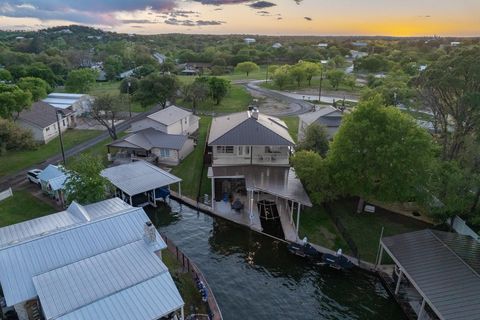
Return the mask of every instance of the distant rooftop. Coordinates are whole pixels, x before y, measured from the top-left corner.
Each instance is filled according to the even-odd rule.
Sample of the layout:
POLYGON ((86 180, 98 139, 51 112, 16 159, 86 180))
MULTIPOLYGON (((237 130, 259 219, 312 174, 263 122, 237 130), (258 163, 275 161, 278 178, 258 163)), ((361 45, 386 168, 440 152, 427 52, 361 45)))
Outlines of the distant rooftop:
POLYGON ((183 109, 173 105, 152 114, 148 116, 148 118, 168 126, 179 121, 184 118, 189 116, 192 115, 192 112, 183 109))

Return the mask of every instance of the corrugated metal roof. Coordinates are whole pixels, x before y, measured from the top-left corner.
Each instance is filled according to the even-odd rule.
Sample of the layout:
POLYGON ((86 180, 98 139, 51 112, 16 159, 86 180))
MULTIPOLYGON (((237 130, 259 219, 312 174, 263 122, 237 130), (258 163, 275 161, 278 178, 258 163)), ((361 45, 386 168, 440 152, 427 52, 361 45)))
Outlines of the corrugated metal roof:
MULTIPOLYGON (((64 316, 71 317, 66 314, 72 313, 82 315, 82 319, 89 318, 97 318, 97 313, 87 315, 83 312, 77 313, 79 309, 95 303, 112 295, 120 293, 134 301, 145 301, 151 293, 151 290, 132 290, 131 286, 136 286, 144 282, 149 282, 169 271, 160 259, 143 240, 140 240, 112 250, 71 264, 39 275, 33 278, 34 285, 39 296, 46 319, 53 319, 64 316)), ((135 304, 134 308, 129 310, 128 314, 139 314, 144 311, 158 316, 157 318, 180 307, 184 304, 170 277, 162 277, 161 285, 154 285, 150 287, 156 291, 164 291, 163 287, 169 287, 169 292, 164 292, 168 296, 172 296, 176 299, 165 299, 162 303, 166 305, 166 312, 161 304, 135 304), (139 311, 140 308, 148 310, 139 311)), ((111 312, 123 308, 116 299, 111 299, 105 306, 104 313, 111 312)), ((113 320, 117 317, 106 317, 113 320)))
POLYGON ((41 172, 39 176, 38 175, 39 180, 47 182, 52 179, 60 177, 66 174, 57 166, 50 164, 41 172))
POLYGON ((210 130, 208 144, 211 145, 260 145, 269 146, 282 145, 293 146, 294 142, 289 133, 287 125, 280 119, 262 114, 258 114, 258 119, 254 118, 251 112, 247 111, 219 117, 213 119, 210 130))
POLYGON ((118 213, 133 208, 118 198, 114 198, 94 204, 83 206, 73 202, 67 210, 60 212, 0 228, 0 248, 11 245, 37 237, 51 232, 60 230, 81 223, 102 218, 106 216, 118 213))
POLYGON ((163 273, 163 274, 134 286, 128 290, 124 290, 81 308, 66 315, 58 318, 58 320, 74 320, 97 319, 134 320, 142 320, 159 319, 182 307, 184 303, 181 298, 169 273, 163 273))
POLYGON ((121 190, 131 196, 139 194, 176 183, 177 183, 183 180, 145 161, 139 161, 105 169, 101 173, 101 175, 109 180, 114 185, 121 190))
POLYGON ((192 115, 192 112, 183 109, 173 105, 169 106, 169 107, 152 114, 148 116, 148 118, 168 126, 179 121, 184 118, 189 116, 192 115))
POLYGON ((304 113, 306 114, 299 115, 300 119, 309 125, 310 124, 316 121, 321 118, 333 118, 337 119, 339 118, 341 119, 343 115, 342 112, 331 106, 325 106, 323 107, 322 107, 318 110, 314 112, 304 113))
POLYGON ((298 178, 293 168, 285 167, 248 166, 225 166, 223 167, 215 167, 209 168, 209 177, 245 177, 246 189, 259 191, 278 196, 282 198, 294 201, 310 207, 313 205, 301 182, 298 178))
POLYGON ((431 230, 423 230, 385 238, 381 240, 383 246, 401 268, 410 281, 414 284, 431 307, 441 319, 479 319, 480 311, 479 299, 480 295, 480 244, 470 237, 457 234, 431 230))
POLYGON ((122 139, 116 140, 108 145, 112 147, 123 148, 131 148, 149 150, 153 148, 160 148, 177 150, 181 150, 185 144, 188 139, 187 135, 181 135, 167 134, 158 130, 152 128, 149 128, 133 133, 122 139))
MULTIPOLYGON (((6 301, 9 306, 34 298, 37 294, 31 277, 37 275, 119 247, 143 238, 145 222, 150 221, 145 212, 139 208, 130 208, 129 210, 108 216, 104 218, 78 224, 74 224, 70 227, 51 231, 47 234, 42 234, 35 238, 0 249, 0 280, 6 301)), ((157 232, 157 241, 155 245, 155 250, 164 249, 166 245, 157 232)))

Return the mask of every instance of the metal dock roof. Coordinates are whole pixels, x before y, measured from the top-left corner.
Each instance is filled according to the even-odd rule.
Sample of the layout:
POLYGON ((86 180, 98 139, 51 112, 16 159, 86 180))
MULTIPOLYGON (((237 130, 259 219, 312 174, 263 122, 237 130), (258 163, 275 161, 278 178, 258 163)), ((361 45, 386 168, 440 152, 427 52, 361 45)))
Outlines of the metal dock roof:
POLYGON ((101 175, 110 181, 114 185, 121 190, 131 196, 139 194, 176 183, 181 182, 181 179, 145 161, 139 161, 104 169, 101 173, 101 175))
POLYGON ((181 307, 183 302, 172 280, 168 275, 168 269, 159 258, 151 249, 144 240, 140 240, 112 250, 36 276, 33 279, 46 319, 69 319, 73 318, 90 319, 99 318, 95 305, 100 306, 105 319, 119 319, 117 312, 125 313, 123 317, 131 319, 140 314, 147 313, 148 317, 136 317, 140 319, 157 319, 181 307), (133 305, 124 311, 126 301, 136 301, 133 305), (121 295, 122 299, 110 296, 121 295), (143 286, 143 290, 138 290, 137 286, 143 286))
POLYGON ((467 320, 480 319, 480 244, 470 237, 453 233, 431 230, 422 230, 414 232, 383 238, 381 242, 382 246, 403 271, 406 276, 440 319, 467 320))
MULTIPOLYGON (((125 245, 135 241, 143 239, 145 222, 150 221, 143 209, 132 207, 125 211, 94 220, 70 225, 59 229, 50 230, 35 237, 0 249, 0 280, 6 301, 9 306, 31 299, 37 296, 32 277, 90 257, 125 245)), ((155 250, 160 250, 166 247, 164 242, 156 232, 155 250)))

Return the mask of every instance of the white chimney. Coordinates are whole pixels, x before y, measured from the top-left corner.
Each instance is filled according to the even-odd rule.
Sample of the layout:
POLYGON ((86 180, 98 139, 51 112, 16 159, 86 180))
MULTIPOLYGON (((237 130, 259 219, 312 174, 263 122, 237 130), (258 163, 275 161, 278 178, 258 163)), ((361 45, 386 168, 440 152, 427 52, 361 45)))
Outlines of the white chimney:
POLYGON ((152 223, 152 222, 149 221, 145 223, 144 228, 144 239, 147 244, 151 244, 155 242, 156 240, 156 230, 152 223))
POLYGON ((259 116, 259 110, 256 108, 254 108, 251 113, 252 118, 253 118, 258 120, 259 116))

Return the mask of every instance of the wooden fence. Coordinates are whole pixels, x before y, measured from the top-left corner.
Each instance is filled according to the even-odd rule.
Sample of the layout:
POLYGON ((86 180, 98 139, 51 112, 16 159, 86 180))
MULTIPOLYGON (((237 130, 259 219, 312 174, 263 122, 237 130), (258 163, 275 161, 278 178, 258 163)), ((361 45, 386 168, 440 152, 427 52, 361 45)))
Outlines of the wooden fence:
POLYGON ((164 235, 161 236, 167 245, 170 252, 174 254, 178 262, 182 263, 182 267, 190 273, 194 281, 197 279, 201 280, 205 286, 207 290, 207 303, 210 315, 212 315, 211 320, 224 320, 215 297, 206 279, 200 270, 177 246, 169 239, 164 235))
POLYGON ((13 194, 13 193, 11 188, 8 189, 2 192, 0 192, 0 201, 2 201, 14 195, 13 194))

